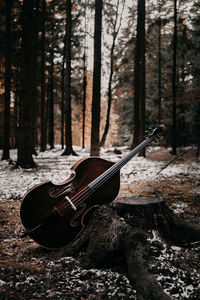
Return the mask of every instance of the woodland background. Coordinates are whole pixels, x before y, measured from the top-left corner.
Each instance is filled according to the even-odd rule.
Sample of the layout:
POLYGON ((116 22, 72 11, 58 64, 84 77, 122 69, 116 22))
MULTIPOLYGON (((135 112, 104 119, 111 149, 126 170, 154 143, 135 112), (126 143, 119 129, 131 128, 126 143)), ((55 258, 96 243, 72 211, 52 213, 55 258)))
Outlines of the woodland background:
MULTIPOLYGON (((76 155, 85 158, 91 155, 99 155, 103 158, 115 162, 127 155, 131 149, 145 138, 145 129, 153 128, 159 123, 164 123, 166 127, 165 136, 159 139, 159 146, 152 145, 129 162, 120 172, 121 185, 118 197, 112 204, 128 198, 137 199, 139 204, 144 199, 162 200, 175 215, 188 223, 200 224, 200 165, 199 161, 200 145, 200 92, 200 1, 160 0, 109 0, 64 0, 0 0, 0 158, 0 265, 0 298, 5 299, 123 299, 137 299, 136 285, 128 280, 125 268, 121 269, 121 258, 114 266, 101 269, 85 264, 84 259, 86 252, 81 253, 75 258, 43 249, 28 237, 21 238, 24 231, 20 217, 20 208, 25 193, 36 184, 48 181, 59 184, 71 175, 70 167, 78 160, 76 155)), ((199 242, 183 246, 174 245, 163 239, 157 230, 150 230, 148 225, 147 241, 149 249, 145 255, 145 263, 164 291, 172 300, 200 300, 200 249, 199 242)), ((184 227, 179 238, 185 240, 184 227)), ((93 257, 98 258, 98 250, 93 257)), ((147 215, 156 217, 147 211, 147 215)), ((175 231, 173 226, 169 234, 175 231)))
POLYGON ((10 159, 9 148, 18 148, 17 164, 25 168, 34 167, 35 165, 32 155, 36 154, 36 150, 45 151, 48 147, 53 148, 55 144, 61 144, 65 154, 75 154, 72 145, 91 146, 90 155, 99 155, 100 145, 115 146, 128 145, 132 148, 144 138, 145 130, 161 122, 165 123, 167 130, 163 145, 172 147, 172 153, 176 154, 176 147, 199 143, 200 123, 199 119, 200 109, 199 87, 200 81, 200 5, 199 1, 137 1, 120 0, 112 1, 56 1, 38 0, 30 1, 0 0, 0 29, 0 146, 3 150, 2 159, 10 159))

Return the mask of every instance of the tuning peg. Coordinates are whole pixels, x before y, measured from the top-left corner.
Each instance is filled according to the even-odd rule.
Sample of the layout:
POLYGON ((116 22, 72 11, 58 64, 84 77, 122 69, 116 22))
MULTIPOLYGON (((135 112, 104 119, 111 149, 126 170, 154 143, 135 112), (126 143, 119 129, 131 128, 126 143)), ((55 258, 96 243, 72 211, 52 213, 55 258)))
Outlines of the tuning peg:
POLYGON ((153 140, 155 141, 159 138, 161 134, 163 134, 165 126, 163 125, 165 124, 160 124, 162 125, 159 125, 152 131, 151 132, 148 136, 148 139, 149 137, 150 141, 154 141, 153 140))
POLYGON ((145 130, 145 138, 147 138, 149 134, 148 130, 145 130))
POLYGON ((159 125, 157 127, 157 134, 161 134, 160 135, 164 133, 165 127, 165 125, 163 124, 159 125))
POLYGON ((145 136, 146 138, 152 135, 153 131, 151 127, 149 127, 145 132, 145 136))

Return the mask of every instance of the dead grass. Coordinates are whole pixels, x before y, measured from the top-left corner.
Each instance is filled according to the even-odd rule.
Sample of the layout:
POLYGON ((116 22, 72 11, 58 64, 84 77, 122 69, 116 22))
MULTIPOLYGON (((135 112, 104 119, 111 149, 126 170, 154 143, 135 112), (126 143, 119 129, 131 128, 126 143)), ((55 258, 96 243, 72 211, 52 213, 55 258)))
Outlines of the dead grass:
MULTIPOLYGON (((183 156, 179 157, 176 161, 176 163, 185 163, 196 162, 200 160, 200 157, 197 157, 198 153, 197 152, 197 147, 195 147, 193 148, 192 146, 187 149, 188 150, 190 150, 187 153, 185 148, 177 148, 177 155, 184 154, 182 153, 186 152, 183 156)), ((150 153, 147 152, 147 158, 148 158, 154 161, 163 161, 167 163, 168 162, 175 158, 176 157, 172 155, 171 150, 170 148, 160 148, 162 149, 155 150, 150 153)))
POLYGON ((165 180, 141 182, 135 182, 126 186, 122 186, 118 198, 122 197, 135 196, 156 196, 165 200, 171 209, 172 209, 183 218, 189 221, 194 222, 200 224, 200 200, 200 180, 184 175, 180 175, 173 178, 167 179, 165 180))
MULTIPOLYGON (((155 196, 163 198, 172 209, 185 219, 200 224, 200 178, 193 178, 184 174, 172 178, 168 178, 165 180, 158 180, 142 182, 134 182, 128 185, 121 186, 118 198, 134 196, 155 196)), ((19 214, 20 208, 20 201, 16 200, 8 200, 6 201, 0 201, 0 235, 1 239, 0 252, 0 266, 14 266, 18 265, 18 267, 31 269, 34 268, 38 269, 39 266, 35 266, 32 260, 33 253, 35 258, 44 257, 44 252, 33 241, 28 238, 20 238, 23 231, 23 227, 21 223, 19 214)), ((149 154, 148 158, 155 160, 168 162, 172 158, 169 149, 164 149, 155 151, 149 154)), ((196 148, 182 157, 181 162, 196 161, 196 148)))
MULTIPOLYGON (((174 210, 177 211, 180 216, 191 221, 199 222, 200 210, 199 195, 200 197, 200 182, 193 178, 189 178, 188 176, 176 176, 178 177, 165 180, 134 183, 125 186, 121 186, 120 192, 118 198, 134 196, 157 196, 165 199, 170 207, 174 210)), ((43 255, 40 250, 37 251, 38 247, 33 241, 28 238, 20 238, 23 228, 21 224, 19 215, 20 205, 20 201, 8 201, 0 201, 0 233, 1 239, 0 256, 1 258, 0 265, 12 266, 18 264, 19 267, 24 268, 33 268, 34 264, 31 260, 33 254, 39 257, 43 255)))

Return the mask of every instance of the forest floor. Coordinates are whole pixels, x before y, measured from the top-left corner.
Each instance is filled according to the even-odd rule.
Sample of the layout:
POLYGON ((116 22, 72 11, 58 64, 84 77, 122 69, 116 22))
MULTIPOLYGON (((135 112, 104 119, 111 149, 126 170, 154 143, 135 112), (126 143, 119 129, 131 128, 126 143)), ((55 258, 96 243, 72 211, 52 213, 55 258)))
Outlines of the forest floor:
MULTIPOLYGON (((23 196, 28 189, 41 182, 48 180, 59 183, 67 179, 70 174, 70 167, 80 158, 71 156, 61 156, 62 150, 58 148, 46 151, 34 158, 38 166, 35 170, 29 170, 17 169, 13 164, 4 161, 0 161, 0 259, 0 299, 82 299, 136 299, 134 286, 132 286, 125 275, 113 269, 104 269, 86 268, 79 259, 70 257, 56 258, 56 252, 41 248, 30 239, 20 237, 23 231, 23 227, 20 221, 19 212, 23 196)), ((146 158, 136 157, 121 170, 121 188, 117 199, 133 196, 154 196, 163 198, 174 213, 191 223, 200 224, 200 162, 196 157, 196 149, 192 150, 171 164, 158 174, 162 167, 173 158, 169 149, 157 147, 148 147, 146 158)), ((166 293, 173 299, 190 300, 200 299, 200 247, 198 243, 188 248, 179 247, 162 242, 163 247, 159 247, 161 239, 157 232, 152 232, 153 238, 149 239, 151 254, 154 259, 149 268, 150 272, 154 274, 166 293)), ((127 148, 120 148, 122 154, 115 154, 114 149, 102 149, 101 157, 112 161, 116 161, 129 152, 127 148)), ((88 149, 74 148, 80 157, 89 157, 88 149)), ((11 155, 14 162, 16 158, 16 151, 12 150, 11 155)), ((178 151, 185 151, 185 148, 178 151)))

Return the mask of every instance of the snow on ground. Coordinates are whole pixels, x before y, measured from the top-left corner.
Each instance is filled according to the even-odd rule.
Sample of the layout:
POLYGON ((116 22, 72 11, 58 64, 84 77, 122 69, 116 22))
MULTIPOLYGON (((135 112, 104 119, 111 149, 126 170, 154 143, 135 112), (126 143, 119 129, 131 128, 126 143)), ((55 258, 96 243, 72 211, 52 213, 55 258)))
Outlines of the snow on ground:
MULTIPOLYGON (((70 169, 79 159, 89 157, 89 148, 83 149, 79 147, 74 147, 74 149, 79 156, 61 156, 63 151, 58 145, 55 149, 46 151, 42 153, 40 151, 34 159, 38 166, 38 169, 29 169, 27 170, 19 168, 14 168, 13 165, 9 165, 7 161, 0 161, 0 200, 11 199, 21 199, 28 189, 39 183, 47 181, 51 181, 58 184, 64 181, 69 177, 71 173, 70 169)), ((163 179, 181 174, 193 176, 200 176, 200 164, 195 163, 173 164, 170 165, 159 174, 156 173, 165 165, 165 162, 158 162, 145 158, 136 156, 125 166, 121 169, 121 184, 129 184, 134 182, 151 181, 149 180, 163 179)), ((113 148, 103 148, 101 151, 101 158, 116 162, 127 154, 128 154, 128 149, 124 148, 120 148, 122 155, 116 155, 113 148)), ((11 159, 16 161, 16 150, 11 150, 11 159)), ((0 152, 0 156, 2 156, 1 150, 0 152)), ((151 151, 150 147, 149 151, 151 151)))
MULTIPOLYGON (((31 285, 31 297, 40 298, 58 298, 62 299, 62 293, 67 294, 73 292, 82 296, 87 289, 86 294, 93 294, 95 290, 100 294, 105 291, 107 299, 135 299, 135 292, 125 276, 107 270, 87 269, 81 269, 78 262, 71 258, 65 258, 51 261, 47 264, 47 271, 45 276, 39 273, 35 274, 30 273, 30 277, 26 277, 23 271, 18 271, 17 275, 8 276, 8 270, 4 268, 0 269, 2 277, 0 281, 0 287, 6 289, 22 291, 28 295, 31 285), (39 281, 45 280, 51 280, 55 287, 54 289, 47 289, 45 285, 38 285, 39 281), (63 284, 69 279, 68 285, 63 284), (61 268, 64 264, 65 268, 61 268)), ((157 232, 153 231, 152 236, 148 240, 151 245, 152 253, 154 258, 150 266, 150 271, 154 274, 166 293, 170 295, 172 300, 187 299, 198 299, 198 291, 200 287, 200 276, 198 268, 194 268, 199 256, 199 247, 194 247, 191 249, 186 249, 175 246, 169 246, 163 242, 157 232), (191 267, 187 262, 191 260, 191 267)), ((63 151, 57 146, 55 149, 40 153, 34 159, 39 168, 26 170, 17 168, 5 161, 0 161, 0 200, 21 200, 28 189, 39 183, 50 180, 55 183, 60 183, 66 180, 71 174, 70 169, 79 159, 89 157, 89 149, 73 148, 79 156, 61 156, 63 151)), ((156 180, 170 179, 174 180, 176 175, 183 175, 200 179, 200 163, 171 164, 159 174, 157 174, 166 162, 159 162, 141 157, 134 157, 121 171, 121 185, 128 185, 138 181, 142 182, 156 180)), ((122 155, 116 155, 113 149, 105 148, 101 150, 101 157, 115 162, 117 161, 128 153, 128 149, 122 147, 122 155)), ((11 150, 11 159, 16 162, 16 150, 11 150)), ((46 261, 38 260, 38 264, 46 264, 46 261)), ((3 243, 11 243, 11 239, 6 240, 4 239, 3 243)), ((178 204, 180 205, 175 208, 181 210, 183 203, 178 204)), ((38 258, 34 257, 32 259, 37 261, 38 258)), ((0 150, 0 157, 3 155, 0 150)), ((151 151, 151 147, 147 150, 151 151)))

